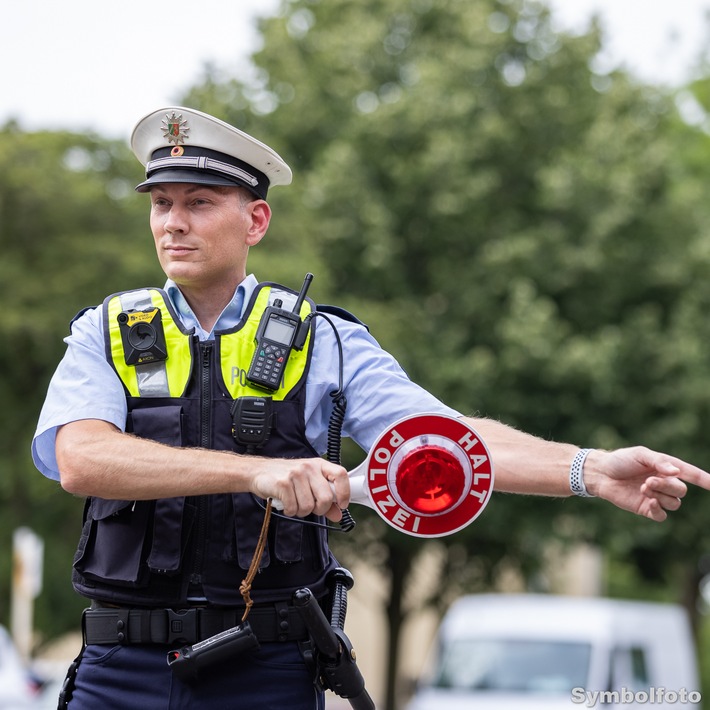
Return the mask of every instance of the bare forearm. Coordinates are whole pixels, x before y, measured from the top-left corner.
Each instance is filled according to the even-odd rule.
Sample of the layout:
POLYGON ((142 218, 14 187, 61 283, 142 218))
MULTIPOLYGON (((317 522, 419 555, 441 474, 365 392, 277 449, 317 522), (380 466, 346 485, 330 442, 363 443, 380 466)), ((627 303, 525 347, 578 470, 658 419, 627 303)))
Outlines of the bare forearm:
POLYGON ((303 459, 278 459, 241 455, 230 452, 168 446, 121 432, 113 425, 101 420, 81 420, 62 426, 57 433, 56 450, 62 486, 75 495, 127 500, 149 500, 170 497, 224 493, 251 492, 263 498, 275 498, 282 501, 284 513, 302 517, 311 513, 324 514, 336 522, 341 516, 340 509, 348 506, 350 491, 346 469, 319 458, 303 459), (337 499, 333 503, 333 489, 337 499))
MULTIPOLYGON (((620 508, 657 521, 665 520, 668 511, 677 511, 687 490, 686 482, 710 490, 710 474, 677 458, 639 446, 610 451, 592 450, 584 461, 583 478, 588 492, 613 504, 620 508)), ((570 496, 570 465, 579 449, 575 446, 545 441, 491 420, 470 418, 469 422, 479 434, 489 448, 495 473, 495 487, 498 491, 554 496, 570 496)))
POLYGON ((62 486, 71 493, 84 496, 98 496, 109 499, 143 500, 174 496, 208 494, 228 491, 240 492, 249 490, 249 465, 254 463, 250 457, 242 457, 226 452, 172 447, 123 433, 111 425, 97 420, 86 420, 61 427, 57 435, 57 457, 61 475, 62 486))
POLYGON ((569 479, 570 463, 578 450, 576 446, 547 441, 522 432, 499 422, 489 419, 467 418, 467 420, 480 435, 490 452, 495 476, 495 489, 504 492, 553 496, 570 496, 569 479))

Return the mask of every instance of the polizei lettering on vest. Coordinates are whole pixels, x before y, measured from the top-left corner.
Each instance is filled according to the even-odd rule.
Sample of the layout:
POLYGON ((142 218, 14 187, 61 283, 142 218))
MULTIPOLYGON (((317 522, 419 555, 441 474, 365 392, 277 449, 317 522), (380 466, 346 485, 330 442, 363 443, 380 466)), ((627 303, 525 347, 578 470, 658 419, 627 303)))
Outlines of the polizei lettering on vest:
MULTIPOLYGON (((231 366, 231 383, 232 387, 237 381, 242 388, 252 387, 251 383, 247 380, 247 371, 239 366, 231 366)), ((279 384, 279 389, 284 388, 283 377, 279 384)))
POLYGON ((231 384, 234 385, 234 383, 238 381, 241 387, 247 387, 248 385, 247 376, 246 378, 247 373, 244 369, 234 365, 231 369, 231 384))

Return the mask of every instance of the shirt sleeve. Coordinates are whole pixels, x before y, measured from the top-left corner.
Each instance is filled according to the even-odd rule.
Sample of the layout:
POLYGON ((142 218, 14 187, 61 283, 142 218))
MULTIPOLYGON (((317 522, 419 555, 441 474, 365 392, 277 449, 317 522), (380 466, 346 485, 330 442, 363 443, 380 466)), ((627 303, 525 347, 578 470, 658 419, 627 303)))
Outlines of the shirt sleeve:
MULTIPOLYGON (((382 348, 363 326, 329 315, 329 319, 337 328, 343 351, 343 381, 347 404, 343 433, 367 452, 385 429, 403 417, 418 413, 433 413, 457 417, 461 415, 410 379, 394 357, 382 348)), ((306 405, 306 421, 308 437, 320 454, 326 451, 328 421, 333 407, 330 392, 338 388, 339 357, 337 343, 333 330, 324 318, 317 318, 317 334, 315 351, 308 378, 306 405)))
POLYGON ((102 321, 102 308, 89 310, 73 323, 70 336, 65 339, 67 349, 51 380, 32 443, 32 458, 38 470, 50 479, 59 480, 60 476, 56 460, 55 440, 58 427, 71 422, 86 419, 96 419, 110 422, 121 430, 125 429, 127 409, 125 396, 121 382, 106 358, 102 321))
MULTIPOLYGON (((127 410, 123 386, 106 358, 101 312, 100 307, 87 312, 73 324, 71 335, 65 339, 67 350, 51 380, 32 444, 32 458, 38 470, 50 479, 60 479, 55 450, 56 431, 61 425, 84 419, 99 419, 113 424, 121 431, 125 430, 127 410)), ((403 417, 417 413, 430 412, 459 417, 460 413, 450 408, 410 379, 393 356, 384 350, 363 326, 329 315, 329 319, 337 328, 343 351, 343 383, 348 404, 342 434, 351 438, 366 452, 384 429, 403 417)), ((338 345, 333 329, 323 318, 318 318, 315 350, 308 375, 305 413, 307 437, 320 454, 326 452, 328 424, 333 404, 330 393, 338 388, 340 361, 338 345)))

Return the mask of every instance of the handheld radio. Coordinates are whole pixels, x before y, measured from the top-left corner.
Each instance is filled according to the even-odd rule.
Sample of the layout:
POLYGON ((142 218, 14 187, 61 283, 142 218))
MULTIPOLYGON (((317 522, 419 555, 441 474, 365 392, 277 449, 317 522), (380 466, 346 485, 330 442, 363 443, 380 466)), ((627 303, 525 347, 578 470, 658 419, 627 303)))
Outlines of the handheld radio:
POLYGON ((247 375, 248 381, 255 386, 272 392, 279 388, 285 367, 292 350, 302 350, 310 322, 301 320, 300 311, 308 289, 313 278, 313 274, 307 273, 293 309, 289 311, 282 308, 283 302, 277 298, 273 305, 266 308, 261 318, 255 338, 256 348, 247 375))

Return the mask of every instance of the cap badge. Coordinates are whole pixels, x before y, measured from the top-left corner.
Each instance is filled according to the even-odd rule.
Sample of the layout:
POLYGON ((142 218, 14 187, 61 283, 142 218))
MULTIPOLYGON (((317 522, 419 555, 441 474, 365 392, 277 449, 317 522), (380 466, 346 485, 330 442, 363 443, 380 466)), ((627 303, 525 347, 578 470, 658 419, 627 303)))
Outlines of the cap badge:
POLYGON ((190 129, 187 125, 187 120, 183 120, 182 115, 172 111, 172 114, 166 114, 166 118, 162 122, 163 136, 167 139, 168 143, 172 143, 178 145, 185 142, 189 136, 187 135, 190 129))

